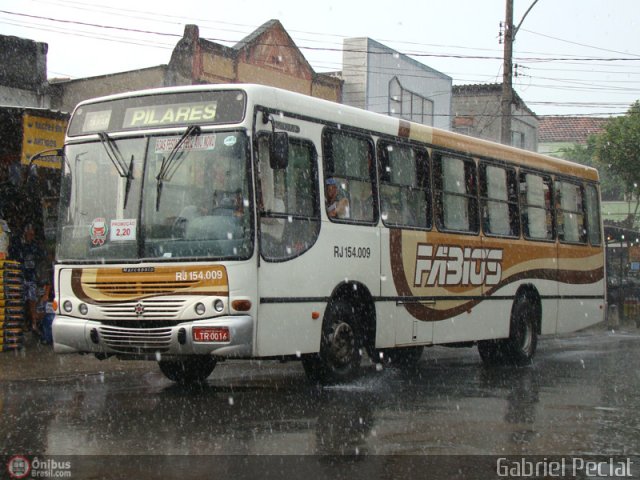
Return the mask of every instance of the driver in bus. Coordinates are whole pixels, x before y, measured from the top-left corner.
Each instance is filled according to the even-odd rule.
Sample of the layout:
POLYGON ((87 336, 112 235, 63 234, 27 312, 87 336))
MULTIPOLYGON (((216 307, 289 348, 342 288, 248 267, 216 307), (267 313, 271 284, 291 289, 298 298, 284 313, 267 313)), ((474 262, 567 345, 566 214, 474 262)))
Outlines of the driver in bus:
POLYGON ((325 180, 325 196, 327 215, 331 218, 345 219, 350 218, 349 200, 343 190, 339 187, 335 178, 330 177, 325 180))

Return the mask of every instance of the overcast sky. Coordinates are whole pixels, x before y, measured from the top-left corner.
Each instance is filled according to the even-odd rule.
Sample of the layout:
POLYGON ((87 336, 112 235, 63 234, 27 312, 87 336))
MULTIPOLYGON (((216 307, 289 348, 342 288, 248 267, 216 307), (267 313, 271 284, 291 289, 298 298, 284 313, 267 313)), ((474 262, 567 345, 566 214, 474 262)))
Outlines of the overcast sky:
MULTIPOLYGON (((502 82, 502 45, 498 44, 499 26, 505 15, 505 0, 338 0, 315 2, 284 0, 182 0, 178 1, 138 0, 0 0, 0 33, 48 43, 48 77, 81 78, 168 63, 173 47, 183 33, 185 23, 199 24, 201 37, 232 45, 270 19, 279 19, 315 70, 321 72, 340 70, 342 61, 342 40, 349 37, 370 37, 452 77, 455 84, 502 82)), ((640 96, 640 0, 539 0, 523 22, 514 46, 514 62, 519 65, 514 84, 517 92, 537 115, 608 115, 624 113, 640 96)), ((514 24, 518 24, 534 0, 515 0, 514 24)))

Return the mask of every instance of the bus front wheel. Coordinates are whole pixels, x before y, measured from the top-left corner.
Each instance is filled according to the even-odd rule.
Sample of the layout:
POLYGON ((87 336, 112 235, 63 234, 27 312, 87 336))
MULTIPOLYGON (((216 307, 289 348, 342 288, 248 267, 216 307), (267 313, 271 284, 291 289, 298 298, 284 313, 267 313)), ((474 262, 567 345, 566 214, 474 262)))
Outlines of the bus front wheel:
POLYGON ((161 371, 168 379, 181 384, 187 384, 202 383, 207 379, 214 369, 216 364, 215 358, 208 356, 194 356, 179 360, 160 360, 158 364, 161 371))
POLYGON ((504 339, 480 341, 478 345, 478 350, 484 363, 490 365, 509 365, 524 366, 531 363, 537 347, 536 309, 532 302, 522 295, 516 301, 512 309, 509 338, 504 339))
POLYGON ((338 301, 329 306, 324 321, 320 349, 319 353, 305 355, 302 359, 303 366, 309 379, 322 384, 340 383, 352 379, 358 372, 361 361, 361 336, 356 322, 354 313, 349 303, 342 301, 338 301))

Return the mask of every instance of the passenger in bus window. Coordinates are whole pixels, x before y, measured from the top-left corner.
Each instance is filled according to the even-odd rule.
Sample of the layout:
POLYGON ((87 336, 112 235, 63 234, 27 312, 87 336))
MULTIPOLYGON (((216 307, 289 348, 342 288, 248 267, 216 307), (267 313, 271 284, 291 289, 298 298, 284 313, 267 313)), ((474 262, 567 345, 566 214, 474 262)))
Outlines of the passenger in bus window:
POLYGON ((344 192, 339 186, 335 178, 330 177, 325 180, 325 195, 327 214, 330 218, 346 219, 350 218, 349 200, 344 192))

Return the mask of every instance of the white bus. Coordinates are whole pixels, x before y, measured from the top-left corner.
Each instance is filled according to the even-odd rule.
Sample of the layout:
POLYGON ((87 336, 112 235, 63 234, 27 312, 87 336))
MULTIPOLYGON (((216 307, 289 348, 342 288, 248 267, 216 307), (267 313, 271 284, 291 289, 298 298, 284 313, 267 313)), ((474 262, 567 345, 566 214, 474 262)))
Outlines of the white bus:
POLYGON ((55 352, 156 360, 165 376, 177 382, 203 381, 223 359, 301 359, 308 376, 318 382, 340 382, 356 375, 363 356, 392 365, 416 362, 426 345, 477 346, 484 362, 522 364, 531 362, 539 335, 576 331, 603 320, 605 301, 604 258, 597 171, 580 165, 265 86, 233 84, 166 88, 122 94, 81 102, 73 113, 66 136, 55 274, 57 313, 53 327, 55 352))

